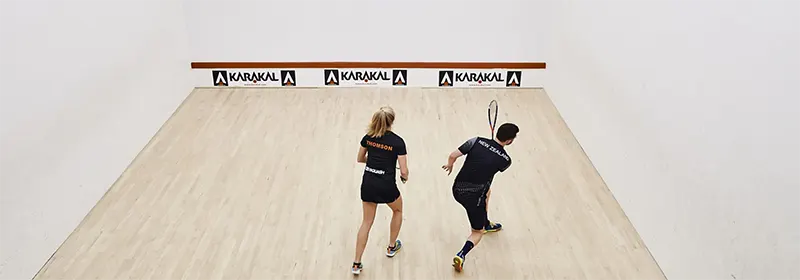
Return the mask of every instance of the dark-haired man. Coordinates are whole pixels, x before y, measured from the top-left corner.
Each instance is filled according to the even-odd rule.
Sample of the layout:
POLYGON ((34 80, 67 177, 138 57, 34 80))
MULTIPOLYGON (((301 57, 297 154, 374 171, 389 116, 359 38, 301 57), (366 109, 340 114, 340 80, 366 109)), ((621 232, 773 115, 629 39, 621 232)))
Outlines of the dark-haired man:
POLYGON ((505 171, 511 164, 511 159, 504 149, 505 146, 512 144, 520 129, 512 123, 505 123, 498 128, 494 140, 481 137, 475 137, 468 140, 449 155, 448 162, 442 168, 450 174, 456 160, 463 155, 467 155, 465 162, 455 179, 452 189, 455 200, 465 208, 472 230, 464 246, 453 259, 453 266, 458 271, 462 271, 465 258, 470 250, 479 243, 484 233, 497 231, 502 228, 502 224, 490 222, 487 216, 487 204, 490 192, 490 186, 495 173, 505 171))

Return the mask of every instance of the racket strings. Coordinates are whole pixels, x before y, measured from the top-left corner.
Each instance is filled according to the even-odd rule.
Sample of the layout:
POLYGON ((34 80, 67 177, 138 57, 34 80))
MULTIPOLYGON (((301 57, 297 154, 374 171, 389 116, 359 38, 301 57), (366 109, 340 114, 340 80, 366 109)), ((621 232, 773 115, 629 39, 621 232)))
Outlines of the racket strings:
POLYGON ((498 107, 496 100, 492 100, 489 105, 488 112, 488 116, 490 129, 491 133, 490 137, 494 138, 494 133, 496 126, 498 107))

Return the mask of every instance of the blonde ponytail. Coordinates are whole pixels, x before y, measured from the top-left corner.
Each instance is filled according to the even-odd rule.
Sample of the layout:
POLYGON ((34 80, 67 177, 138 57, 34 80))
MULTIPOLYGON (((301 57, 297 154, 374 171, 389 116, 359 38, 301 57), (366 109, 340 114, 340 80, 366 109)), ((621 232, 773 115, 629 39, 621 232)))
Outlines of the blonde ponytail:
POLYGON ((391 127, 395 118, 395 113, 393 109, 388 106, 384 106, 377 111, 373 114, 372 119, 368 127, 367 132, 368 135, 373 138, 382 137, 386 132, 391 130, 391 127))

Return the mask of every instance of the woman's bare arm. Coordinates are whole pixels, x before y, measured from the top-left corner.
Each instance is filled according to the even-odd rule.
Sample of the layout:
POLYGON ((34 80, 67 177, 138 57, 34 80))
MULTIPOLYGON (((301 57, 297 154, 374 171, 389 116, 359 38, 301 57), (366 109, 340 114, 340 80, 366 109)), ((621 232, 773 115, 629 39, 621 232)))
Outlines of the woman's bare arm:
POLYGON ((358 150, 357 161, 359 163, 366 163, 367 159, 366 156, 367 152, 367 148, 363 147, 360 147, 359 152, 358 150))
POLYGON ((400 169, 401 177, 402 178, 404 183, 408 180, 409 172, 407 164, 407 155, 401 155, 399 156, 398 157, 398 161, 400 169))

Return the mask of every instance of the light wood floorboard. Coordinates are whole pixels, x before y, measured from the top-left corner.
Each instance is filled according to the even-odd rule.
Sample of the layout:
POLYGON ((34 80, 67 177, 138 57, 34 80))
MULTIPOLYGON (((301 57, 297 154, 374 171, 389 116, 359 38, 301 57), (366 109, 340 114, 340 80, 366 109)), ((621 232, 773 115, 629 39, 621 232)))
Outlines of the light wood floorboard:
POLYGON ((357 146, 372 113, 381 105, 392 105, 398 114, 394 131, 405 139, 409 152, 410 182, 400 186, 404 201, 404 222, 400 235, 406 246, 394 259, 384 257, 391 212, 381 205, 363 258, 364 270, 358 279, 664 279, 638 235, 543 91, 534 89, 420 89, 416 88, 308 89, 250 89, 216 88, 196 89, 39 273, 36 279, 352 279, 349 269, 353 259, 356 235, 361 219, 359 187, 363 165, 356 163, 357 146), (516 142, 506 149, 514 161, 509 171, 495 176, 488 217, 504 225, 504 231, 488 234, 468 256, 463 274, 453 272, 451 258, 461 247, 470 231, 465 212, 452 198, 451 185, 463 157, 449 178, 441 169, 449 153, 469 137, 489 135, 486 108, 492 98, 499 102, 499 122, 514 122, 522 129, 516 142))

